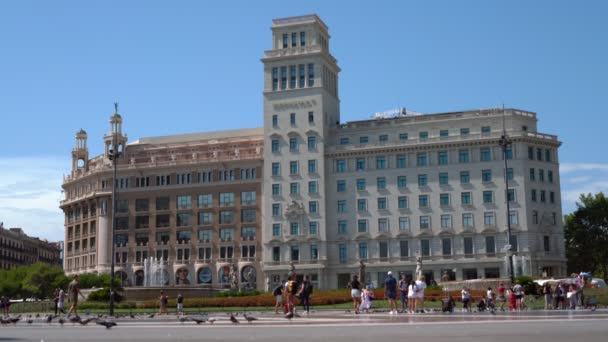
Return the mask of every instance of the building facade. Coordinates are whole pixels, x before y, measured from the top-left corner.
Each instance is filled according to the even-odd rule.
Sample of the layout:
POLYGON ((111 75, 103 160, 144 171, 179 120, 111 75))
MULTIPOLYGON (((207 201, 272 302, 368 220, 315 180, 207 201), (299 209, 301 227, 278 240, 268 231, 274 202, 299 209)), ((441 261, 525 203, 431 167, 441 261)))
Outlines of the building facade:
POLYGON ((0 269, 10 269, 22 266, 30 265, 37 262, 41 262, 58 266, 62 266, 61 257, 61 250, 57 243, 53 243, 33 237, 28 236, 21 228, 5 228, 0 223, 0 269))
POLYGON ((88 160, 85 131, 78 132, 71 174, 64 182, 66 198, 61 205, 66 214, 66 271, 109 271, 112 223, 108 216, 112 177, 108 151, 109 141, 120 141, 125 151, 118 164, 115 260, 125 282, 141 285, 142 260, 153 255, 167 262, 175 275, 170 282, 179 283, 180 269, 197 275, 187 282, 193 284, 226 285, 228 271, 236 269, 242 283, 253 268, 258 289, 273 288, 294 267, 298 276, 308 275, 318 288, 342 287, 364 261, 369 280, 380 283, 386 272, 413 274, 419 256, 428 279, 462 279, 504 277, 508 274, 503 247, 507 244, 506 225, 510 219, 516 272, 534 275, 562 275, 566 272, 561 209, 557 137, 537 132, 537 114, 517 109, 493 109, 418 115, 403 110, 360 121, 341 123, 338 84, 339 67, 329 48, 330 37, 327 26, 315 15, 272 20, 272 49, 264 52, 264 128, 142 139, 129 145, 121 131, 122 117, 113 115, 105 154, 88 160), (504 155, 498 143, 504 131, 513 141, 504 155))

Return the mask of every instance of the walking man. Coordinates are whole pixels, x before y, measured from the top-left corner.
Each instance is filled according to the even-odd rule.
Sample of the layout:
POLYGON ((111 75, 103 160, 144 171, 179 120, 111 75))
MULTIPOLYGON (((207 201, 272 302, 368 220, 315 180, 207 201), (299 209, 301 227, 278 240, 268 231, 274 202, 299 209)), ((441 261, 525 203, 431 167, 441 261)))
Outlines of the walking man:
POLYGON ((165 313, 163 314, 167 314, 168 296, 164 294, 164 291, 162 290, 160 291, 159 304, 160 308, 159 309, 159 315, 165 313))
POLYGON ((402 274, 401 279, 398 284, 402 306, 402 312, 405 312, 408 306, 408 283, 406 274, 402 274))
POLYGON ((84 297, 80 291, 79 276, 74 274, 73 278, 68 287, 68 297, 71 303, 72 303, 69 313, 68 311, 68 315, 69 317, 72 313, 76 316, 78 316, 77 310, 78 304, 78 297, 79 295, 83 297, 84 300, 84 297))
POLYGON ((306 314, 309 314, 310 306, 310 297, 313 291, 313 286, 309 279, 308 280, 308 276, 304 276, 300 291, 299 292, 299 297, 300 297, 303 308, 306 314))
POLYGON ((183 300, 184 300, 182 295, 180 292, 177 297, 177 314, 179 315, 184 313, 183 308, 183 300))
POLYGON ((385 296, 388 300, 389 308, 391 316, 398 313, 396 307, 395 299, 396 300, 397 283, 396 279, 392 276, 392 272, 389 271, 386 278, 384 283, 385 287, 385 296))
POLYGON ((497 290, 497 302, 501 303, 500 304, 500 309, 501 311, 505 311, 504 306, 506 302, 506 298, 505 294, 506 288, 505 289, 504 283, 501 282, 498 287, 497 290))

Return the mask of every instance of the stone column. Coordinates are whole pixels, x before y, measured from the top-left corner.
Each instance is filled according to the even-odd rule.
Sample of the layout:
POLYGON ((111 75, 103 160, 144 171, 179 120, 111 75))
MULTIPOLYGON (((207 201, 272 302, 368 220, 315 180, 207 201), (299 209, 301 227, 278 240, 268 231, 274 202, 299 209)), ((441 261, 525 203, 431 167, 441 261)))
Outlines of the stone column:
POLYGON ((101 272, 108 273, 110 270, 110 263, 112 241, 111 230, 111 219, 109 213, 104 214, 106 215, 99 215, 97 221, 97 230, 98 228, 97 237, 97 267, 98 272, 103 273, 101 272))

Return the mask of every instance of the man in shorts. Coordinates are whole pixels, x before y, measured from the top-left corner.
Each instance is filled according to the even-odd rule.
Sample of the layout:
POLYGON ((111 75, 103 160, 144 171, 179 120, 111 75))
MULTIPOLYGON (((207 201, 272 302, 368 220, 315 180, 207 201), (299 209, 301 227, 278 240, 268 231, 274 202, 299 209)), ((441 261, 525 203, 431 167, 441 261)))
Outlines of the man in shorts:
POLYGON ((499 303, 500 303, 500 309, 501 311, 505 311, 504 306, 506 302, 506 298, 505 293, 506 289, 504 285, 505 284, 501 282, 498 287, 497 290, 497 297, 496 302, 499 303))
POLYGON ((517 281, 514 287, 513 286, 513 291, 515 295, 516 301, 516 309, 521 311, 522 307, 523 289, 522 285, 518 282, 517 281))
POLYGON ((181 293, 177 295, 177 314, 179 315, 184 313, 183 308, 183 297, 181 293))
POLYGON ((416 308, 418 313, 424 313, 424 295, 425 289, 427 286, 424 275, 420 275, 418 280, 416 282, 417 291, 416 296, 417 303, 416 308))
POLYGON ((280 307, 281 307, 283 303, 282 302, 283 294, 286 281, 284 279, 279 285, 274 288, 273 292, 273 296, 274 296, 276 300, 275 309, 275 314, 276 314, 280 313, 278 311, 280 307))
POLYGON ((388 300, 389 308, 391 315, 398 313, 396 307, 396 302, 395 304, 397 288, 397 283, 396 279, 392 276, 392 272, 389 271, 386 278, 384 283, 385 287, 385 296, 388 300))
POLYGON ((76 316, 78 316, 77 310, 78 304, 78 297, 79 295, 83 297, 84 298, 80 291, 79 279, 79 275, 74 275, 73 278, 68 287, 68 297, 71 303, 72 303, 69 313, 68 311, 68 315, 69 317, 72 313, 76 316))

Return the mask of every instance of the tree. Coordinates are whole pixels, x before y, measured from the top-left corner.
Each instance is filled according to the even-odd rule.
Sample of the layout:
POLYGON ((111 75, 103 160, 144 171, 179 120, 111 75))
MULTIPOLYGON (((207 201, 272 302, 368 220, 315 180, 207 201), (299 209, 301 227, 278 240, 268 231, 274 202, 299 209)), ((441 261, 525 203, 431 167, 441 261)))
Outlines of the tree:
POLYGON ((608 200, 602 192, 595 195, 589 194, 580 196, 580 203, 577 202, 577 209, 572 213, 566 216, 565 223, 566 254, 568 261, 568 269, 570 273, 577 273, 583 271, 591 272, 595 277, 608 278, 608 200))

